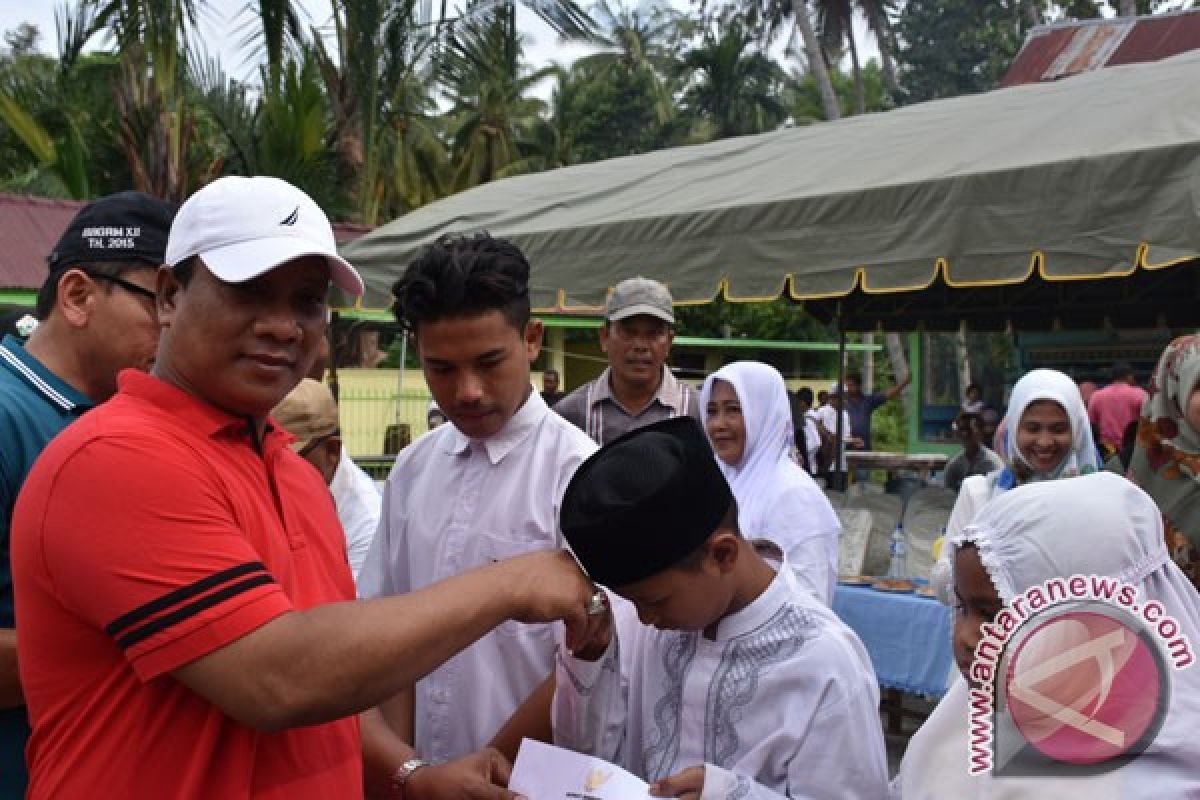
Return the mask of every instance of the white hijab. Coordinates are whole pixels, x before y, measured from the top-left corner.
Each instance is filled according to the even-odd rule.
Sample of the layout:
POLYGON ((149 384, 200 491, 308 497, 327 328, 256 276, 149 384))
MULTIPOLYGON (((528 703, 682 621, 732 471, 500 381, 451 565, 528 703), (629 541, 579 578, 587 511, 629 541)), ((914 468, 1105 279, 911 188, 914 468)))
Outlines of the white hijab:
POLYGON ((1033 473, 1033 481, 1076 476, 1098 471, 1101 467, 1087 411, 1077 386, 1073 380, 1059 371, 1047 369, 1035 369, 1022 376, 1013 387, 1008 410, 1004 422, 1006 430, 1004 457, 1011 463, 1018 462, 1032 472, 1032 466, 1016 445, 1021 418, 1030 404, 1040 400, 1052 400, 1061 406, 1066 412, 1072 430, 1072 446, 1063 461, 1050 473, 1033 473))
MULTIPOLYGON (((1193 653, 1200 657, 1200 597, 1177 566, 1168 559, 1160 514, 1150 497, 1127 480, 1106 471, 1074 480, 1031 483, 1000 495, 985 506, 972 523, 947 543, 956 551, 966 542, 974 543, 1002 601, 1010 602, 1018 593, 1054 577, 1089 574, 1117 577, 1140 588, 1140 603, 1150 598, 1159 601, 1190 641, 1193 653)), ((1173 671, 1169 712, 1157 737, 1147 750, 1127 765, 1104 775, 1055 779, 972 777, 967 774, 968 699, 966 683, 959 679, 911 741, 893 787, 893 798, 1083 798, 1087 800, 1200 797, 1200 663, 1179 671, 1173 671)))
POLYGON ((737 500, 741 532, 748 538, 766 538, 779 545, 795 567, 804 572, 805 555, 799 551, 813 546, 818 538, 828 574, 816 588, 819 596, 831 602, 832 583, 836 578, 840 526, 831 505, 809 474, 791 458, 793 435, 791 410, 783 377, 775 368, 760 362, 742 361, 727 365, 708 377, 702 387, 700 404, 707 429, 708 407, 715 381, 725 381, 732 386, 738 398, 745 426, 745 444, 740 464, 731 467, 714 455, 737 500))

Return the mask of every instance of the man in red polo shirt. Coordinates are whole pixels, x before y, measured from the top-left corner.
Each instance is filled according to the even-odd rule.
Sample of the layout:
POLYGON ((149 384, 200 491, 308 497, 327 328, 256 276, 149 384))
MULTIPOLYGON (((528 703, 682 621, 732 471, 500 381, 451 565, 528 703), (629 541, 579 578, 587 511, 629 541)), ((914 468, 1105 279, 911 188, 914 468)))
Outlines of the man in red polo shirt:
MULTIPOLYGON (((167 264, 157 278, 157 310, 163 331, 152 375, 122 372, 118 394, 54 440, 34 467, 16 506, 12 542, 21 671, 33 731, 27 753, 31 798, 252 798, 357 798, 364 792, 357 713, 373 707, 422 676, 504 620, 567 621, 567 642, 583 641, 600 616, 587 616, 594 589, 566 553, 545 552, 501 562, 407 595, 357 603, 335 507, 317 472, 287 446, 293 437, 272 425, 267 414, 310 369, 326 322, 328 284, 360 294, 361 278, 336 252, 328 220, 308 196, 278 179, 230 177, 203 188, 180 208, 167 243, 167 264)), ((391 786, 398 797, 508 797, 504 762, 486 752, 444 765, 404 764, 391 786)), ((373 743, 403 754, 398 742, 373 743)))

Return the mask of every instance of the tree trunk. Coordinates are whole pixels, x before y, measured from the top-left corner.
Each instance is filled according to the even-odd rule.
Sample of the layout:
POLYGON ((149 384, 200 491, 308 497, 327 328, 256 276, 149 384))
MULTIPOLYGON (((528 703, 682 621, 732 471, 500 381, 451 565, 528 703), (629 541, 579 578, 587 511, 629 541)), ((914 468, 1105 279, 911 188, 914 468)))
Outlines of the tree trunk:
POLYGON ((847 26, 847 35, 851 58, 854 83, 855 114, 865 114, 865 90, 861 67, 859 60, 855 38, 853 33, 852 26, 847 26))
POLYGON ((817 36, 810 17, 806 0, 792 0, 792 8, 794 20, 801 33, 809 68, 813 75, 820 93, 825 115, 827 120, 835 120, 841 117, 839 102, 833 89, 830 77, 817 36))
POLYGON ((899 87, 895 62, 892 54, 894 43, 889 22, 886 15, 877 13, 879 8, 873 3, 865 6, 869 16, 868 20, 869 26, 874 33, 880 54, 883 76, 886 87, 894 97, 899 91, 899 87))
POLYGON ((955 349, 959 364, 959 377, 960 399, 965 400, 966 387, 973 382, 972 372, 967 341, 967 324, 963 319, 955 338, 955 349))
MULTIPOLYGON (((884 336, 889 359, 891 363, 894 380, 898 382, 903 380, 910 375, 910 371, 905 350, 905 344, 900 335, 895 333, 889 333, 884 336)), ((899 400, 904 408, 906 417, 909 411, 909 396, 914 394, 906 391, 900 395, 899 400)))
POLYGON ((1123 17, 1137 17, 1137 4, 1136 0, 1120 0, 1119 5, 1119 15, 1123 17))

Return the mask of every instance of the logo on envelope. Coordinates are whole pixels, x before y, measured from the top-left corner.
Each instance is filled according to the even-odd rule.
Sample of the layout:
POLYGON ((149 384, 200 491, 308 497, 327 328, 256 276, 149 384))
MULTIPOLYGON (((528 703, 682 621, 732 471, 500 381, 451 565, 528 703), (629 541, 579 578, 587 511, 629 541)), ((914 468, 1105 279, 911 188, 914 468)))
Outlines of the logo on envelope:
POLYGON ((612 771, 598 768, 593 768, 587 774, 584 783, 584 792, 593 792, 599 790, 612 776, 612 771))

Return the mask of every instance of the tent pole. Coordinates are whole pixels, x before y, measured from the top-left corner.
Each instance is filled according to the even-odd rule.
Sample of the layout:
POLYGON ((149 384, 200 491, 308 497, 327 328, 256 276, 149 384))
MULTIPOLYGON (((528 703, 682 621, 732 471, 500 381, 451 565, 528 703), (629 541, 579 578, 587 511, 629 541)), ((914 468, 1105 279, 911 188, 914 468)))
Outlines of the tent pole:
POLYGON ((846 362, 846 333, 842 316, 842 305, 839 300, 837 307, 838 351, 837 384, 839 401, 835 427, 835 454, 833 464, 832 475, 837 476, 833 488, 844 491, 848 484, 848 471, 841 470, 844 447, 844 427, 845 391, 844 387, 846 362))

